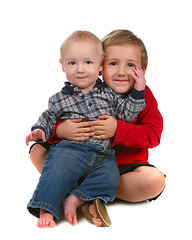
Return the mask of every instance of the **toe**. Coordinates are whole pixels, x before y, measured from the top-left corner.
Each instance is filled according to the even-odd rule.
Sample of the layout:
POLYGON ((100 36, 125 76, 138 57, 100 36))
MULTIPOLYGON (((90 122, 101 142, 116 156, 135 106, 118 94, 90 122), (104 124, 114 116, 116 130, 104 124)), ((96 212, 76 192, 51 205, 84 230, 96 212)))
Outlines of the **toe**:
POLYGON ((77 223, 77 217, 75 215, 73 218, 72 224, 75 226, 77 223))
POLYGON ((91 204, 89 207, 89 211, 90 213, 93 217, 97 217, 97 215, 94 204, 91 204))
POLYGON ((49 227, 52 228, 56 227, 55 226, 55 221, 53 220, 51 221, 50 222, 49 227))
POLYGON ((41 224, 39 219, 37 222, 37 227, 41 227, 41 224))
POLYGON ((48 221, 45 221, 44 225, 45 227, 49 227, 50 225, 50 221, 46 220, 48 221))
POLYGON ((95 226, 100 227, 102 224, 101 220, 97 217, 93 217, 93 220, 92 220, 95 226))
POLYGON ((94 204, 91 204, 89 207, 89 211, 90 213, 93 217, 92 222, 93 220, 94 225, 97 225, 95 226, 100 227, 102 224, 101 220, 98 218, 95 208, 94 204))

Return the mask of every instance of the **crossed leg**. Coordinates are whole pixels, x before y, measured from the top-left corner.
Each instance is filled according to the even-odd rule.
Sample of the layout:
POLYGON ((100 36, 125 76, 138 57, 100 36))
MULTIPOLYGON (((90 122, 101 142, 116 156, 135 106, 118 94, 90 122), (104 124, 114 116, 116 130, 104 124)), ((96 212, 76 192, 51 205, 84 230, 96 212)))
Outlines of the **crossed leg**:
POLYGON ((139 202, 153 198, 159 195, 163 190, 165 186, 165 179, 164 175, 159 169, 152 167, 145 166, 141 166, 137 168, 132 172, 129 172, 120 176, 120 180, 119 183, 116 188, 116 194, 119 199, 130 202, 139 202))
MULTIPOLYGON (((137 168, 132 172, 127 173, 123 175, 121 175, 119 183, 116 189, 117 198, 121 199, 122 200, 130 202, 138 202, 150 199, 155 197, 159 195, 163 190, 165 186, 165 178, 163 173, 159 170, 157 168, 145 166, 142 166, 137 168)), ((98 217, 93 203, 89 207, 89 211, 93 217, 92 221, 98 227, 102 225, 101 221, 98 217)), ((84 212, 83 206, 82 206, 80 211, 84 212)))

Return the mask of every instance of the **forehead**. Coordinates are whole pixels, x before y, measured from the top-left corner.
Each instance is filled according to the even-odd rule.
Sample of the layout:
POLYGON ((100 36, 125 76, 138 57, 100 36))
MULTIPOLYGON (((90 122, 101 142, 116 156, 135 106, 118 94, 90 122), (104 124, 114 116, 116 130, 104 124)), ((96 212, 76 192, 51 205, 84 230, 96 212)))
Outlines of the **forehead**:
POLYGON ((98 45, 95 41, 89 39, 85 39, 83 40, 75 41, 71 40, 66 43, 63 53, 64 58, 69 56, 70 55, 81 57, 86 57, 86 55, 90 57, 92 56, 96 56, 96 57, 100 56, 99 46, 98 45))
POLYGON ((135 45, 131 44, 127 44, 125 45, 119 45, 111 46, 107 47, 106 51, 105 52, 105 58, 108 59, 125 60, 131 60, 131 59, 139 63, 141 63, 141 53, 139 47, 135 45))

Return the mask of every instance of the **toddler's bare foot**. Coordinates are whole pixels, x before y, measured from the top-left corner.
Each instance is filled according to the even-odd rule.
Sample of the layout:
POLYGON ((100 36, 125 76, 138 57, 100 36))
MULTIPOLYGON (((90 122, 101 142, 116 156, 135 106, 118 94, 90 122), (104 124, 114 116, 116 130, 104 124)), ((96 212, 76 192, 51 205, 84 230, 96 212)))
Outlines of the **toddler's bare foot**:
POLYGON ((62 205, 63 203, 64 214, 65 218, 73 225, 76 225, 77 224, 77 220, 76 209, 85 202, 84 200, 80 199, 73 195, 70 195, 64 199, 62 205))
POLYGON ((53 215, 47 211, 43 209, 40 209, 40 216, 37 222, 37 226, 41 228, 42 228, 46 227, 51 228, 55 227, 55 221, 53 219, 53 215))

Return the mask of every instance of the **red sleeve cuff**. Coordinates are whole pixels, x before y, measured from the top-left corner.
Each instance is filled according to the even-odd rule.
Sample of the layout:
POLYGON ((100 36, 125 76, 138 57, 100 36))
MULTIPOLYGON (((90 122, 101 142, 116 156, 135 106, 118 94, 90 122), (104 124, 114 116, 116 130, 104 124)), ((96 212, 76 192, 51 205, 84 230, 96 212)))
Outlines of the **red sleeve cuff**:
POLYGON ((57 143, 63 140, 61 139, 57 139, 56 134, 56 130, 58 126, 62 123, 64 122, 62 121, 58 121, 55 126, 54 129, 53 133, 50 138, 49 137, 48 143, 52 144, 57 143))

